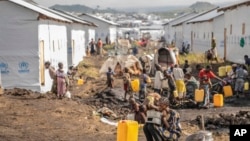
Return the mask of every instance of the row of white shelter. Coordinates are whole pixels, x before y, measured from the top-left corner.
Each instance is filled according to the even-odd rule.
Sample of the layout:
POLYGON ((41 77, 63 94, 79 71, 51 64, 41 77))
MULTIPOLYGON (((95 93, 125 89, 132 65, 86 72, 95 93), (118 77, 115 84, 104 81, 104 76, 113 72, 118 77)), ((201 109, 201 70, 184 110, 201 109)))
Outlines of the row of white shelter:
POLYGON ((45 61, 50 61, 56 69, 59 62, 63 62, 65 71, 67 71, 69 65, 78 65, 85 55, 85 51, 86 47, 92 38, 94 39, 101 38, 95 35, 100 33, 98 32, 106 32, 102 34, 108 35, 114 40, 116 36, 116 27, 112 24, 106 21, 98 19, 97 22, 94 17, 88 19, 83 17, 78 17, 59 11, 49 9, 36 4, 27 2, 22 0, 0 0, 0 15, 1 19, 0 24, 0 66, 2 86, 6 88, 11 88, 15 87, 29 89, 34 91, 45 92, 50 90, 52 82, 48 72, 44 67, 45 61), (103 22, 108 25, 104 27, 102 26, 103 22))
POLYGON ((248 13, 250 10, 250 0, 246 0, 244 1, 240 1, 223 7, 219 7, 200 13, 192 12, 181 16, 165 24, 164 23, 165 35, 166 39, 170 42, 174 41, 177 47, 181 47, 183 42, 188 42, 191 46, 191 50, 196 53, 203 53, 211 48, 211 42, 212 38, 216 38, 217 50, 219 57, 233 62, 240 63, 244 63, 243 55, 250 55, 250 37, 250 20, 248 17, 248 13))

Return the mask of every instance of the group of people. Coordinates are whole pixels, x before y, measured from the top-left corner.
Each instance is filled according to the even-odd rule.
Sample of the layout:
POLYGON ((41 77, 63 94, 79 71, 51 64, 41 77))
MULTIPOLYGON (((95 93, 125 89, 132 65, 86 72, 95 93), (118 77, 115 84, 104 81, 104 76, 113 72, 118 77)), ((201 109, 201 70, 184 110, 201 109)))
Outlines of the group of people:
POLYGON ((87 54, 91 53, 89 54, 92 55, 92 56, 98 54, 96 55, 101 55, 102 57, 103 53, 103 43, 101 39, 100 37, 97 42, 97 44, 92 38, 91 41, 87 47, 87 54))
POLYGON ((74 81, 74 77, 77 71, 77 68, 72 66, 70 66, 68 72, 66 73, 63 68, 63 63, 58 63, 58 68, 57 70, 53 67, 49 61, 45 62, 45 68, 49 70, 49 74, 52 80, 53 80, 52 89, 51 87, 51 92, 55 93, 57 97, 61 99, 65 96, 66 92, 72 90, 73 85, 74 81))

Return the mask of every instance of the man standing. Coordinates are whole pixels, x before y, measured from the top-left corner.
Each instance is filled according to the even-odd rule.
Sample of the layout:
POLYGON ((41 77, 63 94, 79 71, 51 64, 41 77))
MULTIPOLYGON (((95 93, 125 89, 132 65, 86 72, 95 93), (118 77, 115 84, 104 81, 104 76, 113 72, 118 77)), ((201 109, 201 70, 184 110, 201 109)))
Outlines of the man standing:
POLYGON ((200 85, 200 89, 203 88, 205 93, 204 105, 203 105, 205 108, 209 108, 210 98, 210 92, 209 90, 211 87, 212 86, 211 79, 215 78, 224 83, 226 83, 226 82, 217 76, 212 72, 211 67, 209 64, 207 67, 206 65, 206 69, 201 69, 199 73, 199 79, 200 85))
POLYGON ((102 41, 99 37, 97 44, 97 54, 101 55, 102 57, 102 53, 103 51, 102 52, 103 45, 102 41))

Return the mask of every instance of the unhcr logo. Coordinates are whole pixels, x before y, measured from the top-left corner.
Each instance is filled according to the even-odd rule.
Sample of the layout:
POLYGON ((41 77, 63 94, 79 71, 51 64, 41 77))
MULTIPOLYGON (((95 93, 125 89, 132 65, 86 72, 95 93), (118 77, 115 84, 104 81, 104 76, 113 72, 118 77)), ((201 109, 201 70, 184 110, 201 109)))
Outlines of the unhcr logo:
POLYGON ((9 73, 8 64, 3 62, 0 62, 0 70, 2 74, 8 74, 9 73))
POLYGON ((19 68, 18 72, 21 73, 29 73, 30 69, 29 71, 29 63, 27 62, 23 62, 25 61, 19 63, 19 68))

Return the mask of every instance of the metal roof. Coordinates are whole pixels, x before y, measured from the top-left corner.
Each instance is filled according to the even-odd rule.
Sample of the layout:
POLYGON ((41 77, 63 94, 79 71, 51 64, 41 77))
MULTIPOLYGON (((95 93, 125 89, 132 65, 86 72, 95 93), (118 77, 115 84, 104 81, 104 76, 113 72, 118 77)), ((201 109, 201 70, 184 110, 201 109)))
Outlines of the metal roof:
POLYGON ((238 7, 239 6, 245 5, 249 5, 250 4, 250 0, 240 0, 242 1, 238 1, 230 4, 226 6, 224 6, 218 9, 218 11, 225 11, 229 9, 234 9, 238 7))
POLYGON ((190 23, 202 22, 211 20, 219 16, 224 14, 224 12, 223 11, 217 12, 218 9, 216 9, 203 15, 195 18, 187 22, 190 23))
POLYGON ((45 7, 41 7, 44 8, 49 11, 59 15, 63 17, 71 20, 75 22, 80 23, 84 25, 94 26, 93 25, 93 23, 87 22, 83 20, 78 17, 75 17, 75 16, 68 13, 66 13, 63 11, 58 10, 54 9, 50 9, 45 7))
POLYGON ((175 21, 190 15, 194 14, 196 12, 192 11, 194 12, 186 13, 185 13, 177 17, 172 20, 165 23, 162 25, 165 25, 175 22, 175 21))
POLYGON ((150 26, 142 26, 138 29, 143 30, 163 30, 164 29, 162 25, 152 25, 150 26))
POLYGON ((38 6, 34 5, 22 0, 8 0, 11 2, 18 5, 29 9, 33 11, 41 14, 56 20, 59 20, 60 21, 72 23, 72 21, 58 15, 53 13, 38 6))
POLYGON ((181 25, 183 23, 191 20, 195 18, 203 15, 218 8, 219 7, 209 10, 196 14, 192 16, 187 17, 183 19, 177 23, 176 22, 173 26, 181 25))
POLYGON ((105 19, 92 15, 85 13, 83 13, 77 16, 84 16, 85 15, 91 17, 100 21, 102 21, 112 25, 118 26, 120 24, 115 23, 111 21, 109 21, 105 19))

